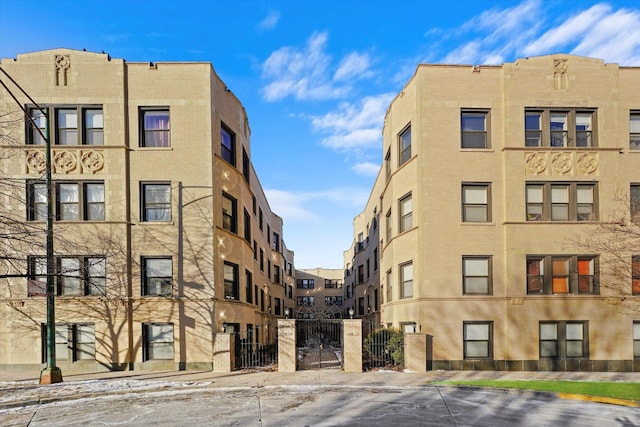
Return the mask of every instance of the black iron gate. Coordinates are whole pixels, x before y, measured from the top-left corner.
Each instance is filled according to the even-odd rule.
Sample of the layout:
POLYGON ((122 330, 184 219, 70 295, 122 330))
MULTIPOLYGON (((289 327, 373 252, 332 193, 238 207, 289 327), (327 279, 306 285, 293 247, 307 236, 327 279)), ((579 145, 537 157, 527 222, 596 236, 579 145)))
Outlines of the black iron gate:
POLYGON ((342 320, 318 319, 311 320, 296 320, 297 369, 301 370, 331 368, 341 368, 343 364, 343 329, 342 320))

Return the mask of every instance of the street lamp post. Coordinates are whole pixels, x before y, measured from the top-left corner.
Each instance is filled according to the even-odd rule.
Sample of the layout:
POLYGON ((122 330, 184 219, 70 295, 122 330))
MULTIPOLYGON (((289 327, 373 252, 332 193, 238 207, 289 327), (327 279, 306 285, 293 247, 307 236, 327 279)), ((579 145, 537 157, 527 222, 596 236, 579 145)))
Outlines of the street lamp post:
POLYGON ((350 307, 349 310, 350 319, 353 319, 354 311, 353 307, 350 307))

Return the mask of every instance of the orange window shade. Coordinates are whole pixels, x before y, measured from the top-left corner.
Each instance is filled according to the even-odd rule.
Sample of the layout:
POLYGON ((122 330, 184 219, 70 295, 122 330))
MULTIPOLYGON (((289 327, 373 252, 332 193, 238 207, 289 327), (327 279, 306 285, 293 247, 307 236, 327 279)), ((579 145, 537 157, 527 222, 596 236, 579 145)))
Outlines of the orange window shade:
POLYGON ((578 260, 578 274, 582 276, 592 275, 591 274, 591 266, 592 260, 584 259, 580 259, 582 260, 578 260))
POLYGON ((633 279, 632 282, 632 293, 635 294, 640 294, 640 279, 633 279))
POLYGON ((559 277, 557 278, 553 278, 552 283, 552 292, 555 293, 568 293, 568 278, 564 277, 559 277))

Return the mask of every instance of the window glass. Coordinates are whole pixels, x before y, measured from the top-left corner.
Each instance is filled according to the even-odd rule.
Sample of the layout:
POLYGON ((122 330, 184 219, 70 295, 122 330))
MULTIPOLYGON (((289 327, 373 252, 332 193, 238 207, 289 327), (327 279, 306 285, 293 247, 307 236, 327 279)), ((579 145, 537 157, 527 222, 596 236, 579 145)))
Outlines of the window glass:
POLYGON ((86 134, 85 144, 90 145, 103 145, 103 129, 104 125, 103 120, 103 114, 102 110, 96 109, 89 109, 85 111, 85 136, 86 134))
POLYGON ((171 221, 170 186, 167 184, 143 184, 144 198, 144 204, 143 221, 171 221))
POLYGON ((47 120, 45 115, 39 110, 31 110, 31 116, 37 127, 42 132, 42 135, 38 131, 34 129, 31 132, 32 138, 31 143, 35 145, 45 145, 45 139, 41 136, 46 135, 46 128, 47 120))
POLYGON ((400 205, 401 225, 400 223, 401 232, 410 229, 412 226, 412 199, 411 194, 400 201, 400 205))
POLYGON ((567 113, 561 112, 550 112, 551 147, 567 147, 567 113))
POLYGON ((542 220, 543 216, 543 185, 527 185, 526 189, 527 193, 527 221, 538 221, 542 220))
POLYGON ((630 149, 635 150, 640 149, 640 113, 630 113, 630 149))
POLYGON ((148 258, 144 260, 145 288, 144 295, 149 295, 168 296, 172 295, 172 258, 148 258))
POLYGON ((33 220, 43 221, 47 219, 47 188, 45 184, 33 184, 33 196, 34 200, 33 215, 33 220))
POLYGON ((173 324, 152 324, 147 326, 147 360, 164 359, 173 359, 173 324))
POLYGON ((569 259, 559 258, 552 258, 552 272, 553 276, 552 281, 552 293, 569 293, 569 259))
POLYGON ((411 158, 411 128, 406 129, 400 136, 400 166, 411 158))
POLYGON ((483 112, 463 112, 461 115, 462 139, 462 148, 487 148, 486 119, 487 114, 483 112))
POLYGON ((576 147, 591 147, 592 119, 592 113, 576 113, 576 147))
POLYGON ((221 129, 221 152, 222 158, 231 164, 235 166, 235 142, 232 134, 223 127, 221 129))
POLYGON ((402 293, 402 297, 404 298, 413 297, 413 267, 412 262, 401 266, 402 293))
POLYGON ((89 295, 106 295, 106 258, 100 258, 92 257, 86 259, 86 266, 88 286, 87 291, 89 295))
POLYGON ((56 360, 69 360, 69 343, 68 345, 69 336, 68 325, 64 324, 55 324, 55 342, 56 356, 56 360))
POLYGON ((150 110, 143 112, 144 137, 143 146, 146 147, 169 147, 170 143, 170 134, 169 129, 170 123, 169 110, 150 110))
POLYGON ((58 131, 57 145, 78 145, 78 139, 77 130, 78 124, 77 109, 63 109, 58 111, 57 119, 58 131))
POLYGON ((569 221, 569 187, 565 185, 557 186, 552 185, 551 188, 551 219, 555 221, 569 221))
POLYGON ((81 275, 80 260, 77 258, 61 258, 60 261, 59 290, 59 295, 72 296, 78 296, 83 294, 81 286, 81 275))
POLYGON ((541 123, 542 117, 542 113, 538 112, 525 112, 525 131, 526 135, 525 146, 530 147, 538 147, 542 145, 542 128, 541 123))
POLYGON ((577 186, 576 192, 577 206, 577 221, 588 221, 593 219, 594 209, 594 196, 593 194, 594 188, 591 184, 586 186, 577 186))
POLYGON ((85 184, 86 200, 86 218, 89 220, 105 220, 104 189, 104 184, 100 183, 89 183, 85 184))
POLYGON ((489 293, 489 258, 463 258, 464 290, 465 294, 485 294, 489 293))
POLYGON ((64 184, 58 184, 58 218, 61 220, 79 220, 79 203, 78 184, 74 183, 68 183, 64 184))
POLYGON ((488 206, 487 202, 488 198, 487 193, 488 187, 483 185, 465 185, 463 188, 463 202, 464 206, 463 213, 463 221, 468 222, 486 222, 489 220, 488 215, 488 206))
POLYGON ((76 360, 95 360, 95 330, 93 324, 78 324, 75 328, 75 339, 76 343, 75 356, 76 360))
POLYGON ((640 322, 634 322, 633 325, 633 337, 634 343, 633 341, 634 349, 634 357, 639 358, 640 356, 640 322))

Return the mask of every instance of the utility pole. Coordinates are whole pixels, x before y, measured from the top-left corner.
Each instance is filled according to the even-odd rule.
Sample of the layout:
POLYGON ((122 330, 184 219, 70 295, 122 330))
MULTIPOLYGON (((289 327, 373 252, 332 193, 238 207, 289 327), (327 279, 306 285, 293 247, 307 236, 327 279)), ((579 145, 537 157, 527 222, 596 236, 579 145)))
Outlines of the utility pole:
POLYGON ((25 115, 25 119, 29 120, 31 127, 41 135, 45 142, 45 176, 47 212, 46 225, 46 255, 47 289, 46 293, 47 313, 47 366, 41 371, 39 384, 46 384, 58 383, 63 381, 61 370, 55 364, 56 359, 55 336, 55 269, 53 223, 53 193, 52 168, 49 113, 41 108, 6 71, 0 68, 0 70, 29 100, 45 117, 45 130, 44 134, 36 124, 26 108, 22 106, 17 98, 0 79, 0 84, 4 87, 25 115))

